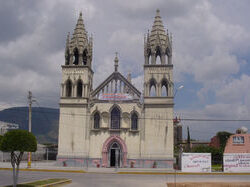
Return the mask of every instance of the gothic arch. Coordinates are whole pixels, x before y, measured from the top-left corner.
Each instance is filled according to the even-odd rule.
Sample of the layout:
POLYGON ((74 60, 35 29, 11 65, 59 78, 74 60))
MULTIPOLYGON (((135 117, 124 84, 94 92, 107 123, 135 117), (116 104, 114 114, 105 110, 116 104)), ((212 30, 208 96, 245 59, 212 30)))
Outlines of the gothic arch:
POLYGON ((157 88, 157 83, 155 79, 153 78, 151 78, 149 82, 149 96, 154 96, 158 95, 156 94, 157 88))
POLYGON ((164 97, 165 97, 169 95, 168 90, 169 92, 169 87, 167 79, 163 78, 161 82, 161 96, 164 97))
POLYGON ((65 83, 66 87, 66 92, 65 96, 67 97, 71 97, 72 96, 72 92, 73 88, 72 90, 73 86, 72 82, 69 78, 65 83))
POLYGON ((110 110, 110 128, 113 129, 120 129, 121 125, 121 116, 122 112, 121 108, 117 105, 113 105, 110 110))
POLYGON ((107 167, 108 165, 108 151, 111 145, 115 142, 116 142, 121 146, 123 157, 122 161, 123 167, 126 167, 127 165, 127 147, 123 139, 120 137, 116 135, 111 135, 104 143, 102 149, 102 163, 104 167, 107 167))
POLYGON ((162 52, 160 47, 158 45, 155 50, 155 64, 162 64, 162 52), (158 59, 159 57, 159 61, 158 59))
POLYGON ((82 94, 83 88, 83 83, 81 79, 79 79, 76 84, 77 86, 77 97, 81 97, 84 95, 82 94))
POLYGON ((93 128, 95 129, 99 129, 101 125, 100 126, 101 120, 101 116, 99 112, 100 111, 96 111, 95 113, 94 111, 93 118, 93 128))
POLYGON ((77 47, 75 49, 74 47, 73 54, 73 58, 74 56, 73 61, 74 59, 73 63, 74 65, 78 65, 79 63, 79 51, 77 47))
POLYGON ((83 65, 87 65, 87 61, 88 57, 87 59, 88 52, 86 48, 83 52, 82 57, 82 59, 83 65))
POLYGON ((131 129, 134 130, 138 130, 139 119, 139 115, 137 111, 133 110, 131 113, 131 129))

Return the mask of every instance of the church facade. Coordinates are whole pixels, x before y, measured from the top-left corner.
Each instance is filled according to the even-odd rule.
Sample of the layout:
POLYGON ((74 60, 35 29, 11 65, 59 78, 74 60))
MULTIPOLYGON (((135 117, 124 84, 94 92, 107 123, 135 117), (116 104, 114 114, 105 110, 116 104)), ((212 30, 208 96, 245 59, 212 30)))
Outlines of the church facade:
POLYGON ((119 61, 117 55, 114 60, 114 71, 100 85, 93 89, 93 82, 94 72, 92 68, 92 51, 93 45, 92 38, 87 35, 81 12, 72 36, 68 34, 65 52, 65 63, 62 67, 62 81, 61 86, 58 154, 57 159, 59 163, 63 163, 67 165, 72 165, 96 167, 157 167, 172 168, 174 163, 173 150, 173 108, 174 104, 173 81, 172 46, 172 40, 170 35, 165 31, 160 14, 160 10, 157 10, 154 22, 151 30, 144 39, 144 73, 143 94, 131 83, 131 73, 125 78, 118 70, 119 61))

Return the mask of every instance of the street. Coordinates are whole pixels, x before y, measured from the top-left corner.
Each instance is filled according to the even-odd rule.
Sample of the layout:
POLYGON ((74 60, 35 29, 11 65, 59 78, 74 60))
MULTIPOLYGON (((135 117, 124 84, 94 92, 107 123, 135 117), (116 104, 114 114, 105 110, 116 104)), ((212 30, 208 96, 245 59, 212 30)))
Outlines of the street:
MULTIPOLYGON (((38 172, 24 171, 20 171, 19 183, 49 178, 65 178, 72 179, 72 183, 65 185, 71 187, 80 187, 78 186, 87 187, 117 187, 115 186, 124 187, 128 187, 132 186, 141 187, 150 187, 152 186, 157 187, 161 187, 166 186, 166 182, 185 182, 183 181, 190 182, 198 182, 202 181, 211 182, 250 182, 250 178, 249 175, 175 175, 149 175, 127 174, 117 174, 85 173, 74 173, 52 172, 38 172)), ((0 170, 0 186, 3 186, 12 184, 12 172, 9 170, 0 170)))

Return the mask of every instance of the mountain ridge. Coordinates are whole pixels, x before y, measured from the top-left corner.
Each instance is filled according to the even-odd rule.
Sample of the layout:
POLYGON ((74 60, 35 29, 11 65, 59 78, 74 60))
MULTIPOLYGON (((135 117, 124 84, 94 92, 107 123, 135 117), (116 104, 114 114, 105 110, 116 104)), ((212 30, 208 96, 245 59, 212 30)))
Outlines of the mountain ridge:
MULTIPOLYGON (((58 140, 58 136, 59 116, 59 109, 54 108, 40 107, 32 107, 32 133, 36 136, 39 143, 50 143, 57 144, 58 140)), ((6 109, 0 111, 0 121, 18 124, 20 129, 28 130, 28 118, 29 120, 28 111, 28 107, 14 107, 6 109)))

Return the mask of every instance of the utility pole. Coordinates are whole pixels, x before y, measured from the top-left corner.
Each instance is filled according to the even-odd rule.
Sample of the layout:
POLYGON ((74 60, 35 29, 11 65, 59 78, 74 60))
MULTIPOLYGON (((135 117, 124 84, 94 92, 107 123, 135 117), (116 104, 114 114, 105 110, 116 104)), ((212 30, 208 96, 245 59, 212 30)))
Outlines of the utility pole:
MULTIPOLYGON (((29 132, 31 132, 32 122, 32 102, 35 101, 32 96, 32 92, 30 91, 29 90, 28 95, 27 99, 28 97, 29 109, 29 130, 28 128, 29 132)), ((28 152, 28 163, 27 168, 31 168, 31 152, 28 152)))

